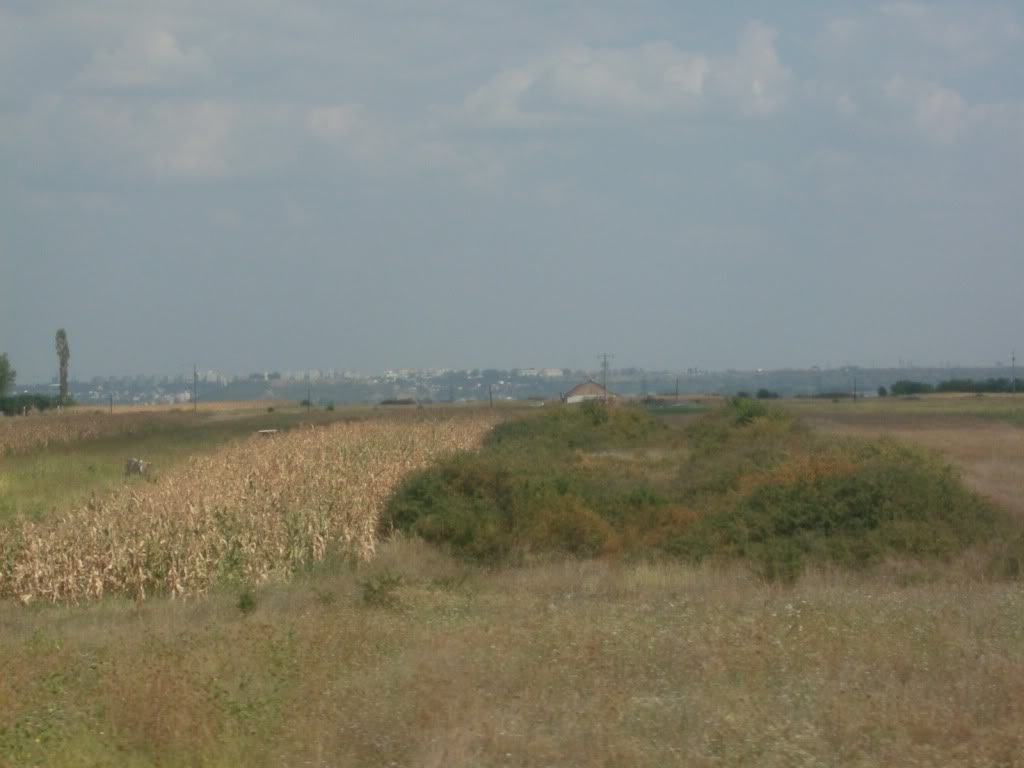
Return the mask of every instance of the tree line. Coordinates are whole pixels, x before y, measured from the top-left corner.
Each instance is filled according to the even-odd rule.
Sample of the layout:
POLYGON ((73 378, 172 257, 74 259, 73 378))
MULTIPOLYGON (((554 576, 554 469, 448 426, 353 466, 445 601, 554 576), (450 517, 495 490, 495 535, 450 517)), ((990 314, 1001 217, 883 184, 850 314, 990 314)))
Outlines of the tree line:
POLYGON ((893 396, 902 396, 935 393, 1011 393, 1017 390, 1016 379, 1001 377, 978 380, 972 379, 951 379, 942 381, 935 385, 911 380, 901 380, 894 383, 889 390, 893 396))

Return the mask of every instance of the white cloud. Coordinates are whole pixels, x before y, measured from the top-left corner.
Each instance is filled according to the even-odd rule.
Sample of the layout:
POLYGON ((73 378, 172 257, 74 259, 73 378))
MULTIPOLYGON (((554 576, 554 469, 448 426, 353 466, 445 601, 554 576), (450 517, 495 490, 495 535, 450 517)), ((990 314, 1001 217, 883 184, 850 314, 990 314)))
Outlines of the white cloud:
POLYGON ((525 113, 521 106, 521 101, 540 76, 543 68, 534 66, 530 69, 511 69, 500 73, 487 84, 468 96, 465 102, 465 108, 469 114, 483 121, 511 125, 517 125, 544 119, 542 115, 525 113))
POLYGON ((860 19, 845 17, 838 17, 828 20, 825 24, 819 36, 816 46, 819 54, 832 55, 856 43, 860 38, 864 25, 860 19))
POLYGON ((951 144, 961 137, 968 129, 972 120, 972 110, 960 94, 956 91, 934 83, 897 76, 890 79, 885 88, 885 95, 897 108, 908 113, 913 125, 936 144, 951 144))
POLYGON ((726 92, 730 94, 743 112, 760 115, 773 113, 782 107, 785 102, 791 73, 780 60, 775 45, 777 34, 771 27, 758 23, 752 23, 746 27, 741 37, 735 57, 720 64, 717 71, 726 92))
POLYGON ((163 179, 199 180, 231 176, 254 175, 290 162, 301 132, 294 109, 287 105, 258 105, 225 101, 205 100, 137 105, 109 101, 87 101, 75 111, 76 120, 86 131, 81 138, 99 153, 99 160, 128 173, 137 173, 163 179))
POLYGON ((856 115, 859 109, 856 101, 848 92, 842 92, 836 96, 834 102, 836 110, 841 114, 848 117, 856 115))
POLYGON ((883 28, 903 36, 912 48, 918 49, 918 56, 929 52, 942 56, 942 65, 972 68, 988 64, 1007 47, 1018 43, 1024 38, 1021 27, 1014 17, 992 8, 980 7, 970 4, 962 11, 955 7, 945 7, 904 0, 883 4, 880 8, 883 28))
POLYGON ((91 86, 114 88, 164 87, 180 84, 187 79, 201 75, 207 71, 209 62, 205 53, 196 47, 184 48, 173 34, 165 30, 148 30, 135 33, 118 48, 97 50, 80 77, 80 81, 91 86))
POLYGON ((702 96, 709 66, 705 58, 684 53, 665 43, 652 43, 628 50, 595 49, 582 46, 567 50, 553 60, 548 71, 544 73, 544 87, 556 103, 584 109, 644 112, 693 106, 702 96))
POLYGON ((360 104, 320 105, 307 111, 305 123, 308 133, 320 142, 378 172, 389 173, 441 172, 454 174, 471 187, 484 187, 500 179, 504 173, 504 164, 493 149, 453 141, 445 137, 445 125, 426 120, 403 126, 374 113, 360 104))
POLYGON ((374 115, 364 105, 349 103, 322 105, 307 110, 306 125, 309 134, 323 143, 342 150, 359 160, 390 163, 403 141, 397 134, 394 126, 374 115))
POLYGON ((597 48, 581 45, 566 48, 518 67, 506 69, 465 99, 465 113, 484 122, 514 125, 540 124, 569 113, 603 112, 638 114, 693 110, 712 99, 726 100, 748 114, 767 114, 778 110, 785 101, 790 72, 782 63, 775 48, 776 32, 763 24, 752 23, 745 28, 734 56, 718 58, 681 50, 666 42, 654 42, 627 48, 597 48))
POLYGON ((338 104, 334 105, 317 107, 310 110, 307 117, 307 124, 310 132, 323 141, 330 143, 335 143, 347 141, 353 137, 365 121, 363 109, 359 104, 338 104))

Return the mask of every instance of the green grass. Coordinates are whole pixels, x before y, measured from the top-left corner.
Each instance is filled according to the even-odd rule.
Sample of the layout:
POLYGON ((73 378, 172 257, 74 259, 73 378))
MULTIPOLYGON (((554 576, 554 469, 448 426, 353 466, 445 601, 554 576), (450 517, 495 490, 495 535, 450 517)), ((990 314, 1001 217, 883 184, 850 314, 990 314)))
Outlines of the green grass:
POLYGON ((21 519, 39 520, 88 501, 93 495, 101 496, 124 483, 145 483, 147 478, 125 476, 124 467, 128 457, 136 457, 152 463, 152 477, 192 456, 211 451, 231 440, 246 437, 260 429, 288 430, 303 424, 328 423, 348 418, 360 418, 359 411, 307 411, 291 408, 272 412, 245 412, 227 415, 215 412, 194 417, 184 414, 172 420, 160 417, 153 419, 152 425, 141 433, 108 437, 49 447, 26 454, 0 457, 0 525, 21 519))
POLYGON ((705 404, 688 401, 684 401, 676 402, 664 400, 659 400, 654 402, 644 404, 643 406, 646 412, 653 415, 664 416, 674 416, 703 413, 709 411, 711 406, 705 404))

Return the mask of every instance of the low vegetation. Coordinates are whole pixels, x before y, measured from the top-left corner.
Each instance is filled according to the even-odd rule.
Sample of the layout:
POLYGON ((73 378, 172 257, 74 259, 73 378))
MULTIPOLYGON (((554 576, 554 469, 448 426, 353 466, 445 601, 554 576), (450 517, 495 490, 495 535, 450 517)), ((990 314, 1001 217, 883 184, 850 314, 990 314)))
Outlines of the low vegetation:
POLYGON ((761 401, 738 398, 694 423, 681 435, 636 408, 608 407, 596 401, 581 408, 565 407, 498 427, 482 452, 456 456, 406 479, 385 511, 383 526, 415 534, 478 562, 516 562, 533 553, 564 552, 577 555, 674 556, 693 563, 709 559, 740 559, 750 562, 764 577, 793 579, 810 561, 860 567, 895 557, 948 559, 1009 529, 1009 522, 996 508, 968 489, 951 466, 930 452, 887 441, 828 438, 813 433, 784 409, 761 401))
POLYGON ((383 544, 373 562, 356 572, 329 562, 303 577, 246 591, 221 590, 202 600, 135 603, 113 600, 72 609, 0 605, 0 766, 67 766, 415 766, 438 767, 572 765, 635 768, 667 766, 1015 766, 1024 752, 1024 596, 1017 584, 980 583, 946 571, 933 582, 901 587, 892 573, 855 574, 813 570, 791 588, 771 587, 744 568, 566 559, 517 569, 479 569, 413 540, 383 544))
MULTIPOLYGON (((1018 429, 966 417, 960 408, 1012 417, 1015 407, 994 397, 961 400, 777 404, 764 400, 735 400, 709 413, 674 405, 538 407, 525 419, 498 423, 477 409, 368 408, 337 425, 204 446, 191 462, 159 465, 154 482, 138 477, 92 503, 0 532, 1 593, 0 624, 0 766, 163 765, 463 766, 872 765, 1014 766, 1024 752, 1024 608, 1020 584, 1024 537, 1002 511, 966 488, 938 453, 888 439, 812 431, 822 412, 844 415, 832 424, 893 425, 893 414, 912 413, 906 424, 928 424, 926 446, 944 450, 974 429, 980 442, 999 434, 1004 456, 1022 457, 1018 429), (133 597, 199 593, 203 599, 141 601, 133 597)), ((114 436, 5 457, 0 469, 91 455, 134 438, 114 436)), ((1005 503, 1021 482, 1018 474, 983 477, 967 462, 972 483, 1005 503)), ((175 429, 152 440, 186 439, 175 429)))

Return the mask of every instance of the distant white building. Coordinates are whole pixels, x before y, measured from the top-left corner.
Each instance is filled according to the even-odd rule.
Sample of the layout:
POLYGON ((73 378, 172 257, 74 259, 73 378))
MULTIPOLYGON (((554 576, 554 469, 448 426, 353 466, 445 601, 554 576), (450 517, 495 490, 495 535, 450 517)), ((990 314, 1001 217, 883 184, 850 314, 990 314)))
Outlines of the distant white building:
POLYGON ((608 400, 617 398, 618 396, 607 390, 601 385, 589 379, 588 381, 578 385, 564 395, 563 398, 564 402, 571 404, 578 403, 590 400, 608 400))

